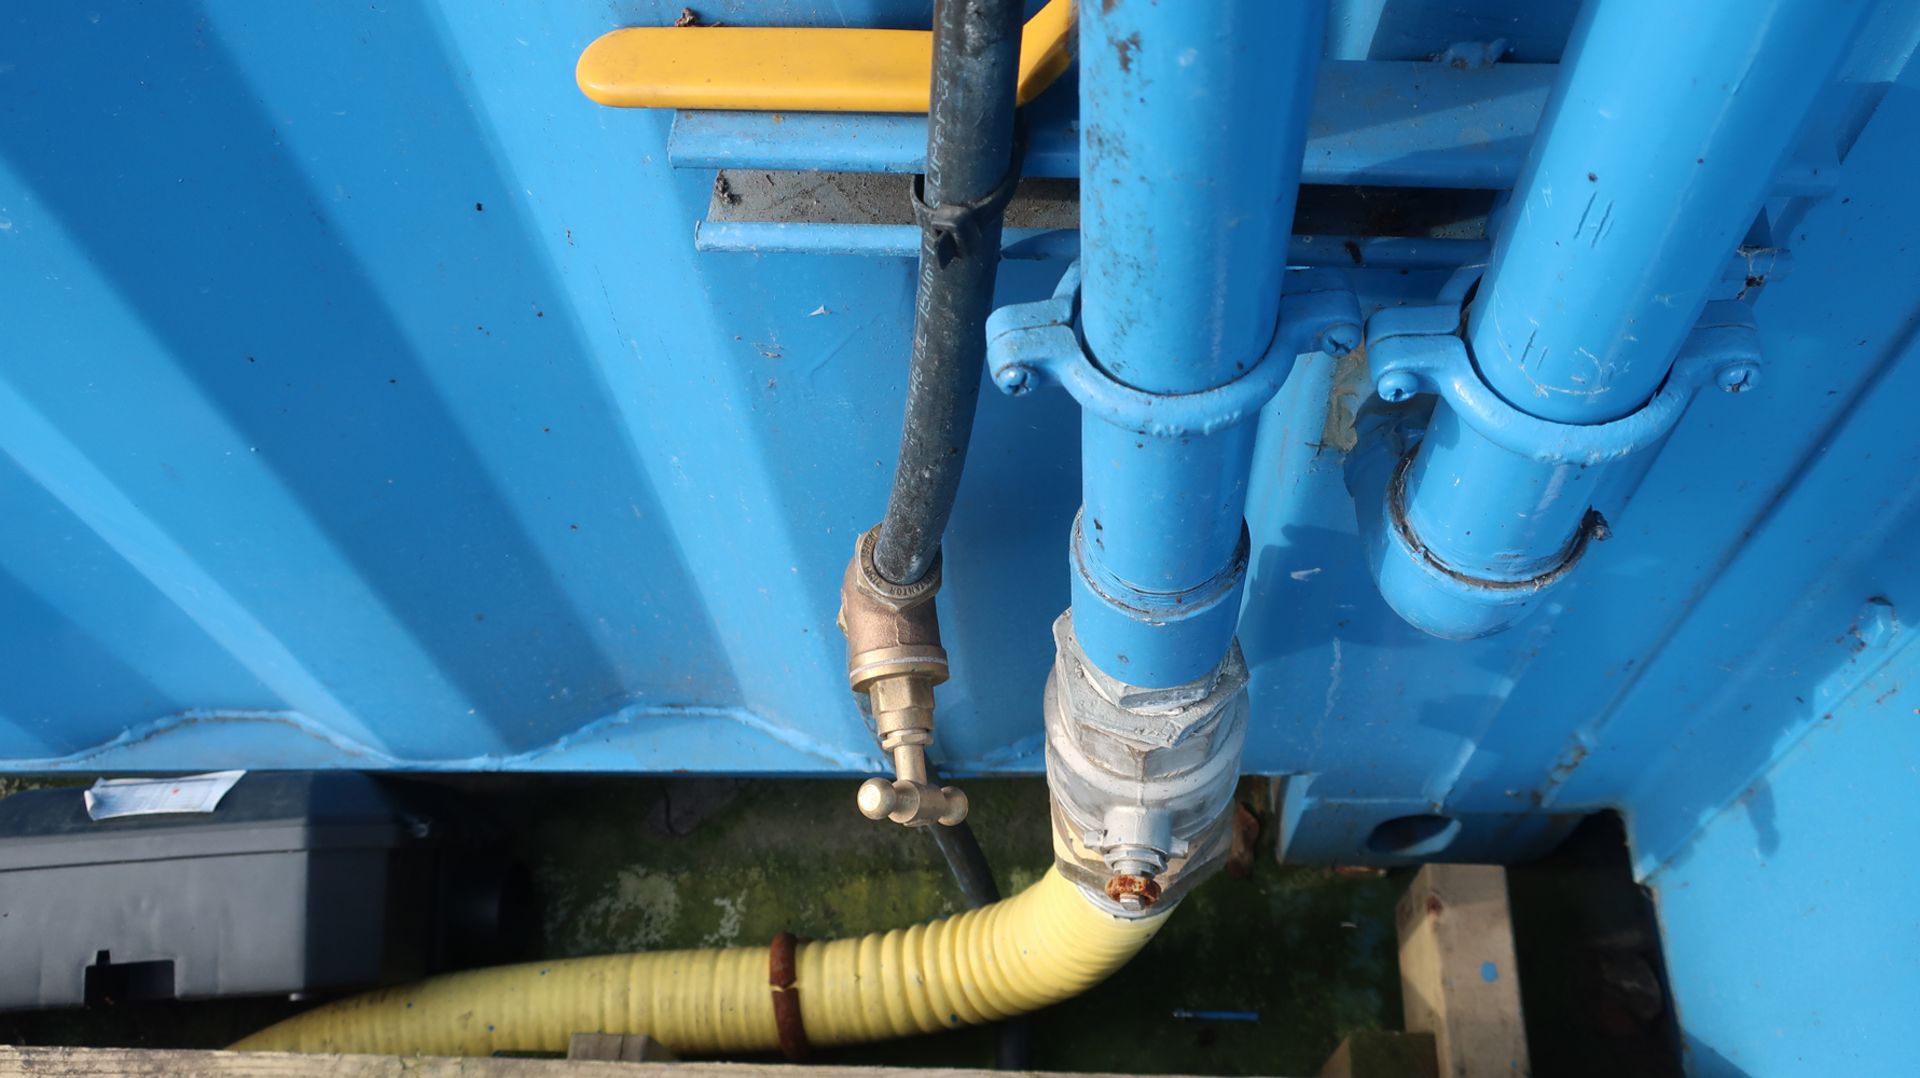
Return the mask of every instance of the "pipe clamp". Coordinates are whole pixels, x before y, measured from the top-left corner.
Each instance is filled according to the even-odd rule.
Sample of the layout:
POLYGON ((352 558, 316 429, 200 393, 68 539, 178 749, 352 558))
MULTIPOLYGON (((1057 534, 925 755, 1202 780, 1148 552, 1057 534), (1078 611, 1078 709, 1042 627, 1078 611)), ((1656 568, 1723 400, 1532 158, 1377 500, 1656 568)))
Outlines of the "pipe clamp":
POLYGON ((1589 491, 1607 467, 1656 448, 1670 435, 1698 391, 1712 383, 1734 392, 1755 384, 1760 358, 1759 337, 1748 306, 1735 301, 1708 304, 1661 385, 1641 407, 1616 420, 1595 424, 1564 423, 1533 416, 1500 396, 1483 380, 1461 332, 1464 321, 1458 305, 1381 310, 1369 322, 1368 359, 1376 393, 1391 405, 1424 393, 1435 395, 1434 423, 1447 411, 1450 436, 1436 444, 1430 437, 1409 448, 1396 420, 1379 450, 1360 455, 1350 473, 1371 568, 1382 596, 1409 624, 1446 639, 1471 639, 1503 630, 1523 617, 1547 592, 1566 578, 1594 540, 1606 538, 1606 523, 1589 499, 1577 504, 1562 533, 1545 527, 1488 558, 1484 549, 1459 549, 1458 540, 1489 524, 1491 513, 1511 514, 1500 501, 1491 509, 1460 494, 1458 467, 1495 468, 1501 481, 1555 490, 1587 471, 1589 491), (1434 466, 1455 479, 1420 489, 1444 506, 1456 528, 1425 533, 1436 509, 1418 514, 1415 475, 1426 462, 1417 458, 1482 444, 1494 454, 1434 466), (1371 463, 1389 448, 1396 454, 1390 473, 1371 463), (1501 464, 1500 454, 1511 454, 1511 468, 1501 464))
POLYGON ((1015 397, 1049 384, 1064 388, 1087 412, 1115 426, 1161 439, 1213 434, 1255 416, 1286 380, 1298 355, 1319 350, 1339 357, 1359 346, 1362 334, 1358 302, 1349 290, 1333 288, 1284 294, 1274 336, 1266 352, 1230 383, 1193 393, 1162 394, 1143 391, 1111 377, 1085 349, 1076 328, 1081 276, 1078 262, 1069 267, 1050 299, 1001 307, 987 321, 987 359, 996 387, 1015 397))
POLYGON ((1592 425, 1555 422, 1534 416, 1500 398, 1482 379, 1459 331, 1464 319, 1458 307, 1446 306, 1388 309, 1375 314, 1368 323, 1368 359, 1377 394, 1389 402, 1403 401, 1418 393, 1434 393, 1479 435, 1519 456, 1547 465, 1599 465, 1619 460, 1659 442, 1671 432, 1699 389, 1712 382, 1736 392, 1756 385, 1761 355, 1758 333, 1749 306, 1734 300, 1709 303, 1675 360, 1671 373, 1653 397, 1637 410, 1617 420, 1592 425))

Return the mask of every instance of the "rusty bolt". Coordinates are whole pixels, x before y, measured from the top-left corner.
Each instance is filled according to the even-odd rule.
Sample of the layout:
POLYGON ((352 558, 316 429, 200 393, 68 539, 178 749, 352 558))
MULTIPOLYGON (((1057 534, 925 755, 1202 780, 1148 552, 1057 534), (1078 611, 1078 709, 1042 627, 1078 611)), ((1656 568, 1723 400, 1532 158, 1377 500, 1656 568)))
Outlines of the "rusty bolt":
POLYGON ((1159 898, 1161 891, 1159 884, 1153 878, 1126 874, 1117 874, 1108 879, 1105 889, 1108 897, 1128 912, 1140 912, 1152 906, 1159 898))

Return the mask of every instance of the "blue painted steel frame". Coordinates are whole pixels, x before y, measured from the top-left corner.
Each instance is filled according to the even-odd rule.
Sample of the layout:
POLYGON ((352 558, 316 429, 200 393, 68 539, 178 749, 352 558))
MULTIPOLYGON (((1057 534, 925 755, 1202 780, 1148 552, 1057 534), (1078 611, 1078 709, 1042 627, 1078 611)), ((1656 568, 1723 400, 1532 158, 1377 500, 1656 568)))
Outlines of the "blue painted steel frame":
MULTIPOLYGON (((1424 55, 1419 61, 1328 59, 1318 64, 1300 180, 1308 184, 1505 190, 1515 185, 1559 68, 1553 63, 1503 63, 1486 69, 1437 65, 1424 55)), ((892 114, 726 112, 690 111, 677 114, 668 144, 671 160, 678 167, 914 173, 923 166, 926 143, 925 118, 892 114)), ((1080 156, 1074 79, 1064 79, 1028 109, 1029 140, 1022 173, 1033 177, 1078 178, 1080 156)), ((1778 194, 1793 197, 1825 195, 1833 189, 1831 148, 1811 137, 1771 179, 1778 194)))

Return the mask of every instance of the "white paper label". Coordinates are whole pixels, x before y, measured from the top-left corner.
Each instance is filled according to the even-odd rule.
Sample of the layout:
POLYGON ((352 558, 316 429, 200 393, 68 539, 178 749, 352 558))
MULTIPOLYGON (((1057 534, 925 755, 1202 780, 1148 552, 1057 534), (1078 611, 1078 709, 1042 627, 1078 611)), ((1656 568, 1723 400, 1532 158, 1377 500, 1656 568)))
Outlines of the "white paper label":
POLYGON ((227 793, 245 773, 242 769, 165 779, 102 779, 84 793, 84 801, 89 815, 94 821, 140 815, 213 812, 227 793))

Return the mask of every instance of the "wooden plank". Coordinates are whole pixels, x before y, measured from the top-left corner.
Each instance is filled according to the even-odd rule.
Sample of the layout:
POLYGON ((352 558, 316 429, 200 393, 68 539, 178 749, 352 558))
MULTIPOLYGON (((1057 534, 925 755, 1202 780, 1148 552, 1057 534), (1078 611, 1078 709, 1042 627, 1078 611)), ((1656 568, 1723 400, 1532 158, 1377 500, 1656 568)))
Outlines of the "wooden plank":
POLYGON ((1434 1034, 1440 1078, 1516 1077, 1530 1074, 1504 869, 1497 866, 1463 865, 1428 865, 1420 871, 1397 907, 1400 973, 1407 1030, 1434 1034))
MULTIPOLYGON (((769 1065, 716 1063, 642 1063, 520 1058, 454 1058, 168 1050, 17 1047, 0 1046, 0 1078, 154 1078, 177 1075, 262 1078, 519 1078, 851 1078, 996 1078, 1000 1072, 972 1069, 769 1065)), ((1072 1078, 1114 1078, 1118 1076, 1077 1075, 1072 1078)))
POLYGON ((1343 1040, 1319 1071, 1319 1078, 1438 1078, 1435 1037, 1429 1032, 1407 1032, 1376 1030, 1354 1032, 1343 1040))
POLYGON ((677 1057, 649 1035, 641 1034, 575 1033, 570 1036, 567 1060, 667 1063, 677 1062, 677 1057))

